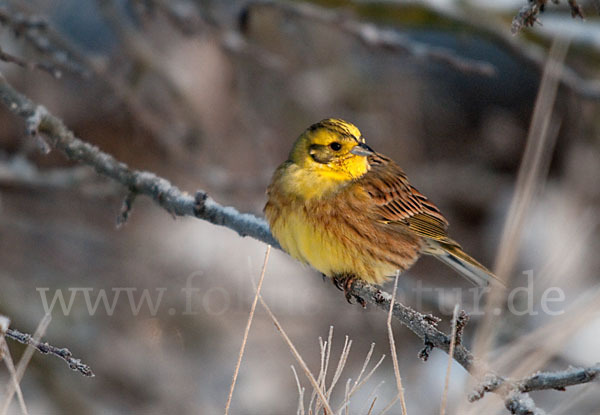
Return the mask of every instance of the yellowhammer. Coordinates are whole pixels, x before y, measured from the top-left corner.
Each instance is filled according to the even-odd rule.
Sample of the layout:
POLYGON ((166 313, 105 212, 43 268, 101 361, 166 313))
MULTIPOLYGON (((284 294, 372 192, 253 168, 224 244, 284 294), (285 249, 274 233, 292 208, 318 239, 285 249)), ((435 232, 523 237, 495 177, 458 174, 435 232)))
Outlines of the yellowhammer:
POLYGON ((354 279, 361 279, 369 283, 381 284, 398 270, 405 271, 423 254, 433 255, 477 285, 487 285, 493 274, 463 251, 461 246, 447 236, 448 223, 437 207, 411 185, 401 168, 389 158, 375 152, 368 146, 357 127, 340 119, 326 119, 309 127, 296 141, 287 160, 278 167, 267 190, 268 200, 264 209, 273 234, 283 249, 293 257, 312 266, 325 275, 332 277, 337 287, 345 290, 347 300, 351 299, 350 289, 354 279))

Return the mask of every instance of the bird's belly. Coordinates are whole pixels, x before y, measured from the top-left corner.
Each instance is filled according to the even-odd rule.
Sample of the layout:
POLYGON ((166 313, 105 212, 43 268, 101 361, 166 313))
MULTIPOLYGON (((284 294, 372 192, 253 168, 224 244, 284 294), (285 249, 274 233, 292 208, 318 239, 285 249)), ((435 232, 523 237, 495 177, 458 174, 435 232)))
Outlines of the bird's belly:
POLYGON ((283 249, 296 259, 309 264, 320 272, 330 277, 342 274, 352 274, 370 283, 378 284, 384 282, 388 276, 393 275, 399 267, 391 263, 373 258, 363 247, 365 241, 355 240, 348 236, 351 232, 338 223, 333 227, 320 223, 315 223, 313 218, 308 218, 303 210, 292 210, 281 215, 279 219, 272 224, 272 232, 281 245, 283 249))

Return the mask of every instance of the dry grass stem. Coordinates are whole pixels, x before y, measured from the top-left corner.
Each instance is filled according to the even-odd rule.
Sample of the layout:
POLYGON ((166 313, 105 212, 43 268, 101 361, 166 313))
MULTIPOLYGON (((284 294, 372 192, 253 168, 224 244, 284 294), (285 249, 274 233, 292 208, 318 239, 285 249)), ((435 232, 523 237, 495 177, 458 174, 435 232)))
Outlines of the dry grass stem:
MULTIPOLYGON (((313 383, 313 393, 307 408, 309 415, 321 413, 324 407, 321 400, 314 400, 314 396, 324 396, 329 403, 332 393, 338 383, 349 357, 352 341, 346 336, 335 372, 329 385, 327 384, 326 377, 328 364, 331 358, 331 348, 333 336, 333 327, 330 326, 327 342, 319 337, 320 354, 321 360, 320 367, 320 371, 315 381, 319 388, 315 388, 313 383)), ((355 381, 351 378, 347 379, 344 389, 344 397, 343 401, 336 411, 330 413, 325 409, 324 414, 341 415, 344 413, 348 414, 350 410, 350 400, 354 393, 360 389, 371 377, 375 371, 381 364, 385 356, 382 357, 367 374, 367 369, 372 357, 375 345, 373 342, 367 354, 360 371, 355 381)), ((298 405, 298 413, 307 413, 303 401, 298 405)), ((366 401, 370 402, 376 391, 383 383, 382 381, 372 392, 366 401)), ((299 394, 304 398, 304 390, 297 381, 299 394)), ((366 413, 366 408, 360 413, 366 413)), ((296 377, 295 367, 293 369, 296 377)))
MULTIPOLYGON (((515 192, 511 203, 502 235, 494 268, 496 276, 508 286, 510 286, 511 273, 517 258, 524 223, 530 210, 531 203, 541 186, 544 180, 542 173, 546 172, 554 147, 554 142, 550 138, 548 132, 552 117, 552 112, 559 83, 559 78, 568 47, 568 42, 556 39, 553 44, 543 74, 535 104, 533 115, 528 134, 526 146, 517 177, 515 192)), ((484 357, 491 348, 494 340, 495 323, 499 320, 493 315, 493 310, 500 307, 505 298, 506 292, 497 288, 492 291, 487 303, 485 316, 476 334, 474 354, 484 357)))
MULTIPOLYGON (((331 347, 333 335, 333 326, 330 326, 329 329, 327 341, 324 342, 321 337, 319 337, 320 351, 320 368, 318 376, 317 381, 320 386, 320 390, 324 392, 326 388, 326 377, 328 370, 329 363, 331 354, 331 347)), ((313 389, 308 407, 313 409, 313 404, 317 395, 317 390, 313 389)))
POLYGON ((443 392, 440 410, 440 415, 445 415, 446 411, 448 390, 452 365, 453 361, 454 349, 456 343, 457 329, 457 323, 459 308, 459 304, 457 303, 454 308, 453 315, 452 325, 451 340, 450 347, 448 355, 448 361, 443 392))
POLYGON ((376 404, 377 397, 374 397, 372 402, 371 403, 371 404, 367 413, 367 415, 371 415, 374 408, 375 402, 376 404))
MULTIPOLYGON (((16 392, 21 412, 24 415, 28 415, 27 409, 21 389, 17 377, 15 366, 7 344, 4 336, 0 336, 0 355, 2 356, 11 378, 11 383, 14 388, 16 392)), ((5 405, 6 407, 6 411, 3 411, 2 415, 6 415, 9 406, 9 403, 5 405)), ((6 402, 9 399, 5 399, 6 402)))
POLYGON ((368 409, 372 403, 372 399, 373 400, 378 398, 377 393, 377 392, 381 387, 381 386, 385 384, 385 381, 382 380, 375 386, 365 401, 365 403, 359 412, 357 412, 361 414, 367 412, 368 409))
POLYGON ((600 311, 600 286, 595 288, 590 288, 591 292, 580 296, 564 314, 554 319, 543 326, 517 340, 502 353, 493 363, 494 369, 505 370, 518 361, 518 366, 510 373, 511 377, 518 378, 525 376, 538 369, 556 354, 573 335, 577 331, 583 327, 596 314, 600 311), (532 349, 537 351, 531 354, 532 349))
POLYGON ((304 394, 305 390, 306 389, 301 386, 299 378, 295 368, 292 364, 291 366, 291 370, 292 369, 298 390, 299 399, 298 404, 297 415, 304 415, 305 413, 304 402, 304 394))
MULTIPOLYGON (((381 364, 386 356, 384 354, 380 359, 374 366, 367 374, 363 379, 362 377, 371 359, 375 344, 372 343, 369 351, 366 357, 360 372, 354 383, 348 392, 342 405, 335 413, 340 413, 344 407, 348 410, 350 399, 355 393, 357 391, 361 389, 372 376, 373 374, 381 364)), ((379 384, 372 393, 372 396, 376 390, 380 386, 379 384)), ((347 386, 351 383, 351 379, 348 379, 347 386)))
POLYGON ((381 364, 385 358, 384 354, 380 359, 369 372, 361 381, 361 379, 372 356, 375 344, 372 343, 369 351, 366 357, 360 372, 351 389, 349 393, 348 399, 352 397, 354 393, 363 387, 365 383, 369 380, 377 369, 381 364))
MULTIPOLYGON (((489 364, 500 373, 507 373, 507 376, 513 379, 519 379, 541 369, 559 351, 563 348, 566 342, 572 339, 574 333, 586 324, 600 310, 600 287, 596 287, 591 293, 580 296, 563 315, 555 318, 532 332, 521 337, 510 344, 496 350, 498 357, 489 364), (516 368, 514 362, 518 362, 516 368)), ((502 409, 503 403, 496 400, 488 399, 476 409, 472 406, 470 413, 476 414, 483 413, 495 413, 502 409)))
MULTIPOLYGON (((349 403, 349 395, 351 379, 349 378, 346 383, 344 398, 344 402, 349 403)), ((349 415, 349 404, 347 404, 343 407, 345 407, 345 415, 349 415)))
POLYGON ((327 398, 330 399, 333 389, 337 383, 345 366, 351 348, 352 342, 346 335, 345 338, 344 345, 341 352, 337 367, 334 373, 333 378, 329 387, 327 390, 326 395, 327 398))
MULTIPOLYGON (((32 346, 28 344, 16 368, 16 383, 20 384, 29 363, 36 349, 32 346)), ((33 338, 37 343, 43 337, 51 320, 51 316, 47 313, 39 323, 34 333, 33 338)), ((3 404, 0 414, 5 414, 7 413, 14 394, 16 390, 14 383, 10 383, 3 404)))
POLYGON ((379 414, 379 415, 383 415, 390 411, 391 409, 396 403, 400 398, 400 395, 396 394, 395 396, 390 402, 379 414))
POLYGON ((233 377, 228 397, 225 408, 225 415, 228 415, 237 379, 249 333, 253 319, 260 292, 264 278, 268 262, 271 249, 271 245, 267 245, 264 261, 262 268, 260 277, 256 288, 256 292, 250 311, 246 327, 244 333, 242 343, 235 368, 233 377))
POLYGON ((316 390, 322 405, 327 410, 329 414, 334 414, 330 406, 317 381, 310 371, 307 365, 281 325, 261 295, 259 295, 259 299, 263 307, 273 322, 278 331, 290 349, 294 357, 299 364, 315 390, 316 390))
POLYGON ((398 284, 399 272, 397 272, 395 277, 391 303, 388 314, 387 325, 391 352, 396 383, 397 384, 398 396, 400 400, 402 412, 403 415, 407 415, 407 410, 404 395, 404 391, 400 374, 399 367, 396 350, 392 327, 392 319, 393 305, 395 302, 396 293, 398 284))

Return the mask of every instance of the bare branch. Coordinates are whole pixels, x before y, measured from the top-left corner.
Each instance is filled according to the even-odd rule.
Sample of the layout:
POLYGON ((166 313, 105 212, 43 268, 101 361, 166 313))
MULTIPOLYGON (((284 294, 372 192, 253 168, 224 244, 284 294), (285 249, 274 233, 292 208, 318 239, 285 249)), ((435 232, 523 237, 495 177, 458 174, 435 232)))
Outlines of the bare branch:
POLYGON ((37 69, 47 73, 54 77, 58 79, 62 77, 62 72, 57 68, 52 65, 47 63, 33 62, 29 62, 23 59, 8 53, 4 51, 0 48, 0 61, 2 61, 15 64, 19 66, 30 70, 37 69))
POLYGON ((246 24, 251 15, 251 10, 263 7, 274 8, 292 16, 329 25, 356 38, 364 44, 370 47, 385 49, 411 56, 420 59, 437 62, 449 65, 462 72, 488 76, 494 75, 496 71, 494 66, 486 62, 460 57, 449 49, 428 45, 409 38, 393 29, 383 29, 373 24, 357 21, 335 11, 308 3, 290 2, 284 2, 269 0, 258 0, 248 2, 241 12, 246 24))
POLYGON ((0 24, 5 25, 10 28, 17 37, 22 37, 37 51, 48 58, 51 62, 46 62, 42 64, 34 64, 56 77, 60 77, 63 74, 61 68, 69 72, 86 78, 90 76, 90 72, 82 54, 70 45, 60 39, 50 28, 47 21, 43 17, 32 15, 28 15, 21 12, 0 8, 0 24))
POLYGON ((137 193, 130 191, 125 198, 122 205, 120 213, 117 217, 116 223, 117 229, 125 225, 131 213, 133 208, 133 204, 137 196, 137 193))

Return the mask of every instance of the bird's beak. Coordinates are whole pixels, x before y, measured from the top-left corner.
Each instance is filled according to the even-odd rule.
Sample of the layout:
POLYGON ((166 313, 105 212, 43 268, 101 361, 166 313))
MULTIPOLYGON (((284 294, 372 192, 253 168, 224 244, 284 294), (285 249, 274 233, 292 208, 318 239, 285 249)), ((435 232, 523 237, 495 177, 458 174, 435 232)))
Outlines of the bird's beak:
POLYGON ((360 143, 350 150, 350 153, 360 156, 369 156, 374 154, 374 152, 369 146, 364 143, 360 143))

